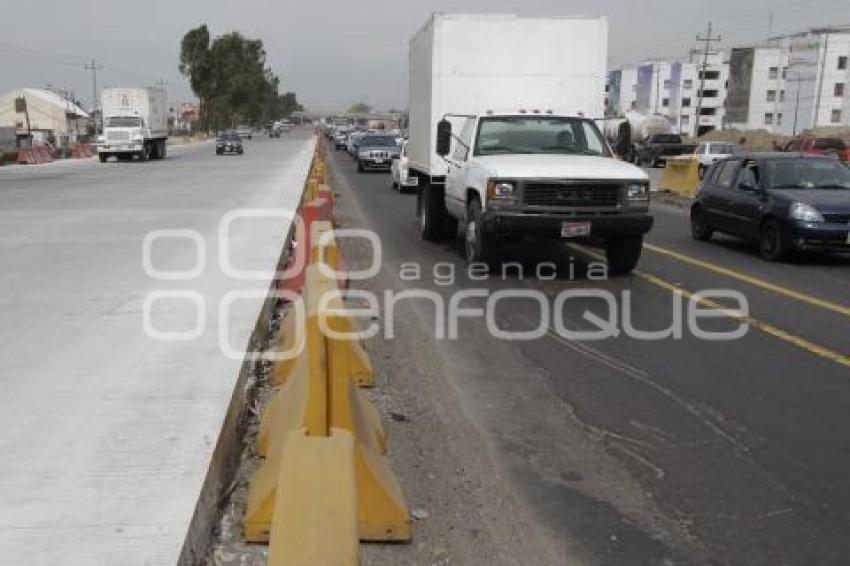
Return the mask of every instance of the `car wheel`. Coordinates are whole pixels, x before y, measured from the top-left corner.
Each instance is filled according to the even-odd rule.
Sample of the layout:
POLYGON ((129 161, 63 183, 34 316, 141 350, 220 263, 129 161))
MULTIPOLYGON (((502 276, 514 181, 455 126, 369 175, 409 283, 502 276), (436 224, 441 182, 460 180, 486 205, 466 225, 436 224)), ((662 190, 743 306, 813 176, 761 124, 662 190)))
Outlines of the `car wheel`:
POLYGON ((446 217, 445 206, 443 199, 443 192, 431 186, 426 186, 420 193, 418 206, 419 226, 420 238, 427 241, 437 241, 443 238, 445 234, 446 217))
POLYGON ((643 236, 627 236, 614 239, 609 242, 606 248, 606 253, 608 264, 609 275, 614 276, 626 275, 632 272, 636 266, 640 258, 642 252, 643 236))
POLYGON ((361 173, 365 171, 365 169, 362 161, 358 160, 357 165, 357 171, 361 173))
POLYGON ((780 261, 785 259, 790 255, 791 249, 791 245, 779 224, 774 220, 768 220, 762 225, 760 237, 759 246, 760 255, 767 261, 780 261))
POLYGON ((713 230, 708 221, 707 213, 699 206, 692 209, 690 217, 691 223, 691 233, 694 240, 701 241, 709 241, 713 235, 713 230))
POLYGON ((472 198, 467 206, 467 214, 464 220, 465 224, 462 231, 465 256, 468 263, 484 263, 492 270, 495 266, 496 245, 494 239, 485 229, 483 223, 481 205, 477 198, 472 198))

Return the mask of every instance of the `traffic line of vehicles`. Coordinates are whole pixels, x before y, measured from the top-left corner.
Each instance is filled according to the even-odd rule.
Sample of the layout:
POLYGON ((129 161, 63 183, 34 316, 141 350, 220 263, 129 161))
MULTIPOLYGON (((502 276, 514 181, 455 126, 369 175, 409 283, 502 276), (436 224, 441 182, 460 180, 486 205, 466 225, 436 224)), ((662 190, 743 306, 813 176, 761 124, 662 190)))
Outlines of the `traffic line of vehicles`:
POLYGON ((696 144, 685 143, 665 118, 632 115, 604 122, 605 135, 597 124, 605 109, 599 93, 604 90, 607 53, 607 24, 605 18, 549 18, 508 15, 471 15, 435 14, 410 43, 409 139, 396 144, 386 133, 366 132, 345 125, 325 131, 336 149, 349 151, 361 171, 374 168, 390 169, 394 188, 417 190, 416 212, 421 240, 458 239, 468 262, 496 266, 502 246, 527 238, 559 240, 600 247, 607 256, 610 276, 628 274, 638 265, 645 235, 652 229, 649 177, 637 164, 662 165, 673 156, 692 155, 698 162, 702 186, 691 208, 692 236, 705 241, 718 231, 758 241, 763 258, 775 261, 808 249, 850 251, 850 170, 838 160, 850 161, 850 152, 835 142, 795 141, 786 149, 795 153, 746 154, 738 144, 709 141, 696 144), (500 39, 479 46, 467 38, 481 35, 500 39))

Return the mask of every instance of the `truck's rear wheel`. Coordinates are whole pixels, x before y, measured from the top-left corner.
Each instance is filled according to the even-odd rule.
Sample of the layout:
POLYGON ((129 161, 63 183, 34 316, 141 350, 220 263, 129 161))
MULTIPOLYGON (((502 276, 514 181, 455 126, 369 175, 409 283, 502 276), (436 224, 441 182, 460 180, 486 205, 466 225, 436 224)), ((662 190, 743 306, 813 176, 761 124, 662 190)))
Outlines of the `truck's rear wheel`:
POLYGON ((606 247, 606 254, 608 262, 608 267, 609 275, 614 276, 625 275, 631 273, 637 265, 641 255, 643 243, 643 236, 625 236, 613 239, 609 241, 606 247))
POLYGON ((467 206, 467 213, 463 232, 464 238, 464 246, 465 256, 468 263, 485 263, 492 269, 494 265, 495 249, 495 242, 493 237, 487 233, 483 225, 481 205, 477 198, 472 198, 467 206))
POLYGON ((143 148, 139 154, 139 160, 142 161, 147 161, 150 159, 151 151, 150 146, 147 144, 143 144, 143 148))
POLYGON ((418 209, 420 237, 424 240, 431 241, 435 241, 440 239, 444 236, 445 230, 445 205, 443 201, 444 191, 426 184, 421 193, 418 209))

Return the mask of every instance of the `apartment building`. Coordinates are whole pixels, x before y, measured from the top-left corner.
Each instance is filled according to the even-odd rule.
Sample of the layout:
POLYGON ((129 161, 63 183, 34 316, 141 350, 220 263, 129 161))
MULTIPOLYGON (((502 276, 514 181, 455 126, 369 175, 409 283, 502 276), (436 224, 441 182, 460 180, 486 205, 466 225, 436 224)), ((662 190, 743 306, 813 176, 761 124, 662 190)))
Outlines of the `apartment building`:
POLYGON ((807 129, 829 126, 850 126, 850 27, 812 30, 790 36, 775 38, 760 45, 733 49, 730 56, 730 73, 727 109, 727 125, 734 128, 752 130, 762 129, 775 134, 793 135, 807 129))
POLYGON ((661 115, 669 119, 675 131, 692 137, 697 131, 701 134, 723 127, 725 118, 726 83, 728 76, 728 67, 721 52, 709 53, 705 73, 705 84, 702 83, 702 61, 649 61, 639 64, 636 68, 615 70, 609 76, 608 115, 621 115, 630 110, 649 115, 661 115), (696 116, 697 107, 701 107, 699 121, 696 116))

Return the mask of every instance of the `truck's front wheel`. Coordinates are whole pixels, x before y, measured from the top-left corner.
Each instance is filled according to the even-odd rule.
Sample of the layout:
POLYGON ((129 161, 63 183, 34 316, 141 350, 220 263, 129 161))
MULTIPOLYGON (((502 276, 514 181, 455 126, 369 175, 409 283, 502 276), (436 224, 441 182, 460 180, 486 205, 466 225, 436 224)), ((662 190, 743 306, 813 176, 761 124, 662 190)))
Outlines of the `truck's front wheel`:
POLYGON ((483 225, 481 205, 477 198, 472 198, 467 206, 467 214, 464 220, 465 224, 463 231, 465 256, 468 263, 486 263, 492 270, 495 248, 495 243, 493 238, 488 234, 483 225))
POLYGON ((606 249, 608 264, 609 275, 614 276, 625 275, 631 273, 637 265, 641 255, 643 243, 643 237, 639 235, 637 236, 627 236, 616 238, 608 242, 606 249))

